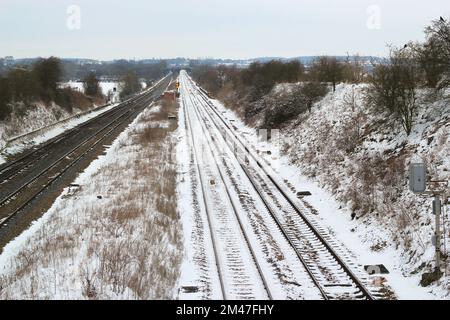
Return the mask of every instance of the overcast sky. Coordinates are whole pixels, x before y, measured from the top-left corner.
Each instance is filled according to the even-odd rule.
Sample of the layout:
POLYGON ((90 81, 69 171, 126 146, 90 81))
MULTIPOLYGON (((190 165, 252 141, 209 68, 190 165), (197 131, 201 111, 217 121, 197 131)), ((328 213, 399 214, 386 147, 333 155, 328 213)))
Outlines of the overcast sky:
POLYGON ((387 53, 386 44, 402 45, 408 41, 423 39, 423 29, 432 19, 450 16, 450 0, 371 0, 166 0, 162 1, 138 0, 0 0, 0 56, 11 55, 15 57, 55 56, 106 59, 122 58, 185 57, 246 58, 268 56, 278 56, 289 57, 305 55, 344 55, 348 52, 366 55, 383 55, 387 53), (71 5, 76 5, 80 10, 79 20, 76 8, 68 11, 71 5))

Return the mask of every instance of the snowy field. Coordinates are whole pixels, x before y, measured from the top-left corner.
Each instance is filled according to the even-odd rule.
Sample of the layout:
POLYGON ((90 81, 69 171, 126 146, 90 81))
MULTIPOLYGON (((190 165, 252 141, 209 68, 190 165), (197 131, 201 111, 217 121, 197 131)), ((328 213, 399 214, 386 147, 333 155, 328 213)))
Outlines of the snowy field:
MULTIPOLYGON (((104 81, 100 81, 99 84, 102 91, 103 95, 107 96, 110 91, 113 91, 114 88, 119 91, 120 89, 120 83, 118 82, 104 81)), ((82 82, 74 81, 70 81, 68 82, 63 83, 59 86, 64 87, 68 87, 84 93, 84 83, 82 82)))
MULTIPOLYGON (((114 87, 120 94, 121 83, 120 82, 108 81, 100 81, 99 84, 102 91, 103 95, 108 96, 109 93, 113 91, 114 87)), ((77 90, 81 92, 84 92, 84 84, 83 82, 75 81, 72 81, 74 80, 63 83, 61 83, 60 87, 68 87, 77 90)), ((146 84, 147 83, 143 82, 141 84, 143 89, 147 88, 146 87, 146 84)))

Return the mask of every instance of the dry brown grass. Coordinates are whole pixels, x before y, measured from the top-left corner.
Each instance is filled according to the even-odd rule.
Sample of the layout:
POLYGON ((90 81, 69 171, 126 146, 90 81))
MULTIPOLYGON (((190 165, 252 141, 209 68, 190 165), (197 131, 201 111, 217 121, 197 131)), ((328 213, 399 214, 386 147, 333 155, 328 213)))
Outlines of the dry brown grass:
POLYGON ((86 96, 82 93, 78 91, 74 90, 70 90, 70 99, 72 104, 78 108, 82 110, 87 110, 92 107, 93 101, 86 96))
POLYGON ((176 101, 162 100, 161 104, 159 108, 158 112, 153 112, 146 115, 141 118, 139 122, 146 124, 150 123, 150 125, 146 126, 135 136, 138 140, 137 142, 143 145, 146 145, 150 143, 157 143, 166 138, 169 133, 174 131, 177 127, 177 121, 169 120, 169 115, 177 114, 178 110, 178 105, 176 101), (152 125, 152 123, 159 123, 156 125, 152 125))

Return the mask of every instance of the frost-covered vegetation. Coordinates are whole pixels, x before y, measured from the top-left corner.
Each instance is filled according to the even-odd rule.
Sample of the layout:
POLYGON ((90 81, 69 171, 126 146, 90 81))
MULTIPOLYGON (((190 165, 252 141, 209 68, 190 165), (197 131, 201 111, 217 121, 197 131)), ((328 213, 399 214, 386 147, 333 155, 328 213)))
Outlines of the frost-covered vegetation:
POLYGON ((281 127, 301 113, 311 110, 312 104, 324 96, 328 90, 335 91, 338 83, 367 83, 365 94, 365 108, 371 108, 371 113, 386 114, 400 123, 405 131, 409 135, 414 124, 420 102, 418 92, 425 88, 433 92, 443 92, 450 87, 450 22, 442 18, 432 22, 426 29, 426 40, 422 43, 411 42, 402 48, 390 47, 390 56, 373 62, 370 68, 357 55, 344 61, 339 60, 335 57, 324 56, 316 58, 309 66, 303 66, 297 59, 289 62, 273 61, 264 64, 256 62, 245 69, 227 66, 212 67, 200 66, 193 70, 193 77, 208 91, 219 98, 229 107, 238 111, 248 124, 263 119, 257 124, 268 127, 281 127), (280 95, 274 87, 281 83, 302 84, 298 86, 290 86, 289 94, 280 95))
POLYGON ((145 110, 114 143, 105 155, 96 160, 58 199, 49 211, 27 231, 7 246, 0 257, 0 299, 170 299, 174 297, 183 253, 182 237, 176 198, 176 160, 175 151, 177 122, 167 121, 168 113, 176 113, 176 106, 170 102, 145 110))
POLYGON ((340 81, 355 82, 365 77, 365 72, 363 68, 363 61, 356 58, 339 61, 336 57, 318 57, 307 69, 299 61, 283 62, 274 60, 267 63, 252 63, 247 69, 240 69, 236 67, 224 66, 214 67, 201 66, 193 69, 193 77, 208 91, 219 98, 230 108, 238 112, 247 123, 252 124, 261 119, 261 113, 265 113, 263 116, 264 120, 258 124, 268 127, 280 127, 297 115, 310 109, 313 103, 319 100, 340 81), (289 96, 273 89, 277 84, 287 84, 301 83, 301 86, 290 86, 289 96), (330 88, 326 85, 330 81, 330 88))
MULTIPOLYGON (((348 207, 352 219, 356 219, 368 227, 374 223, 381 225, 390 234, 392 243, 404 253, 405 273, 431 271, 433 264, 434 247, 431 242, 431 237, 434 231, 434 220, 430 210, 430 198, 414 196, 408 189, 408 164, 413 161, 424 161, 428 166, 430 180, 450 180, 450 146, 449 135, 450 113, 445 101, 426 102, 426 94, 420 98, 415 123, 409 136, 404 132, 402 127, 392 118, 382 114, 373 114, 364 107, 364 92, 366 85, 339 85, 335 94, 330 94, 314 106, 312 114, 305 114, 287 127, 288 136, 285 142, 285 150, 292 162, 299 166, 304 174, 319 182, 322 186, 331 191, 342 204, 348 207)), ((388 245, 385 240, 371 239, 374 250, 382 250, 388 245)), ((446 230, 450 227, 446 220, 446 230)))

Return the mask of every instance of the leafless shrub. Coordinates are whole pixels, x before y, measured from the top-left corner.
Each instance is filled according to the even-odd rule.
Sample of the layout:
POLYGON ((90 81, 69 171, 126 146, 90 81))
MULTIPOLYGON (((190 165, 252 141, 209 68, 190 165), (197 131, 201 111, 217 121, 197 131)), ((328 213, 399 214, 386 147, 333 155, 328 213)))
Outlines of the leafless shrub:
POLYGON ((93 282, 94 275, 90 272, 88 267, 87 267, 82 270, 83 288, 83 296, 84 296, 89 299, 95 299, 97 296, 97 291, 95 286, 93 282))
POLYGON ((389 61, 383 62, 376 65, 372 74, 369 86, 366 91, 366 103, 376 112, 386 112, 396 118, 401 124, 407 134, 411 133, 416 111, 418 106, 417 102, 416 89, 418 88, 420 72, 416 63, 413 50, 407 49, 402 49, 392 48, 389 61))
POLYGON ((331 83, 333 88, 333 93, 336 89, 336 85, 340 82, 344 80, 345 72, 345 64, 341 63, 336 57, 323 56, 316 59, 313 64, 310 68, 310 72, 311 76, 321 82, 327 82, 331 83))

